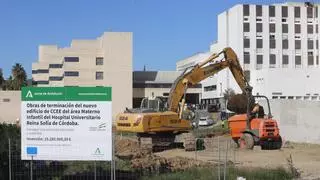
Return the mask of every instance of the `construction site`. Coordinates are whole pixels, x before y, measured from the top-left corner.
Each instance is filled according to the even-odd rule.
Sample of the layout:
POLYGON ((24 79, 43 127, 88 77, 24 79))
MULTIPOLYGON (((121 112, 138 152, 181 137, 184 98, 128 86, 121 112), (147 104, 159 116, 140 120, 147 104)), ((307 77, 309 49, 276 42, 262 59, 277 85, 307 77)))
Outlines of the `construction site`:
MULTIPOLYGON (((142 100, 140 108, 128 109, 118 115, 116 121, 116 130, 117 134, 115 151, 118 158, 130 159, 132 166, 147 169, 168 169, 172 171, 185 170, 193 166, 211 167, 213 163, 219 167, 232 165, 244 168, 285 168, 296 177, 315 178, 319 176, 317 168, 320 163, 317 159, 317 152, 319 145, 293 143, 281 136, 282 131, 272 113, 273 105, 266 96, 258 95, 252 95, 252 88, 248 83, 234 51, 230 48, 226 48, 219 53, 214 54, 177 78, 172 87, 167 102, 162 101, 160 97, 147 97, 142 100), (204 128, 198 126, 201 121, 205 120, 196 109, 193 113, 185 107, 185 95, 187 88, 217 73, 226 68, 230 69, 243 94, 230 95, 226 108, 233 113, 225 120, 221 120, 214 125, 204 128), (222 60, 218 62, 213 62, 222 54, 222 60), (130 132, 131 136, 123 135, 130 132)), ((216 112, 209 115, 214 116, 216 112)))
MULTIPOLYGON (((72 40, 69 47, 58 47, 58 45, 38 45, 38 59, 32 63, 30 84, 24 76, 23 83, 19 85, 18 76, 23 76, 12 69, 11 76, 5 80, 1 70, 0 98, 0 180, 46 180, 103 179, 148 180, 174 179, 261 180, 267 179, 320 180, 320 120, 320 91, 319 38, 320 18, 319 4, 312 2, 289 2, 271 3, 265 4, 235 4, 217 14, 217 39, 209 45, 209 50, 197 53, 188 52, 189 57, 174 60, 175 70, 167 71, 166 66, 162 71, 151 70, 143 64, 143 71, 133 67, 133 32, 106 32, 94 39, 72 40)), ((15 64, 17 68, 24 71, 20 64, 15 64)), ((149 58, 155 58, 153 53, 149 58)))

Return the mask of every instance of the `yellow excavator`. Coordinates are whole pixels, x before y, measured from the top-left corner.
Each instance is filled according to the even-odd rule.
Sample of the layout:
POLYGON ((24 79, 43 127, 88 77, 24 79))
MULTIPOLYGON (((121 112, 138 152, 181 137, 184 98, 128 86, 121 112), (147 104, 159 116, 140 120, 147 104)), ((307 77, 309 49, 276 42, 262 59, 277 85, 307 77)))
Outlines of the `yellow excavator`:
POLYGON ((190 151, 195 150, 195 138, 190 131, 192 128, 192 122, 189 116, 185 115, 185 98, 188 87, 192 87, 194 85, 226 68, 229 68, 238 84, 244 93, 246 92, 246 87, 249 86, 236 54, 230 47, 222 49, 223 51, 212 55, 204 61, 186 70, 177 78, 173 84, 169 94, 168 100, 166 101, 159 97, 154 97, 144 98, 141 103, 141 107, 136 109, 127 109, 122 113, 118 114, 116 118, 116 128, 118 132, 132 132, 137 134, 140 144, 144 148, 151 149, 156 146, 168 146, 175 142, 183 143, 183 145, 186 151, 190 151), (220 60, 216 59, 222 56, 224 57, 220 60))

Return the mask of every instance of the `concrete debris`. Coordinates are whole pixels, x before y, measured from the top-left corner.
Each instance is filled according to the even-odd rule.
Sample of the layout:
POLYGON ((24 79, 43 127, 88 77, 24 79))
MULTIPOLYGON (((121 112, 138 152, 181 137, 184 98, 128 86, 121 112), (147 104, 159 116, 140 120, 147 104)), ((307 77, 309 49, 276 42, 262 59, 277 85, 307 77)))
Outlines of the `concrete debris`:
POLYGON ((140 148, 137 140, 132 138, 121 139, 117 138, 115 146, 115 154, 118 158, 130 160, 132 168, 143 169, 151 171, 173 171, 184 170, 193 167, 202 167, 207 166, 211 163, 183 157, 179 157, 167 158, 158 156, 150 152, 145 151, 140 148))
POLYGON ((115 155, 120 158, 123 159, 133 159, 142 157, 150 153, 141 149, 137 140, 132 138, 127 138, 121 139, 117 138, 116 140, 115 147, 115 155))

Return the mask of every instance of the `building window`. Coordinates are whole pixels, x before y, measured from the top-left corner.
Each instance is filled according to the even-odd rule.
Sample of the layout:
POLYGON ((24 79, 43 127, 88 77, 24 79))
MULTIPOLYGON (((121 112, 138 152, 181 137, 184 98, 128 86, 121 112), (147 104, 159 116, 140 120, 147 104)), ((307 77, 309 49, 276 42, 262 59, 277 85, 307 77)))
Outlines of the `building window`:
POLYGON ((205 86, 204 89, 205 92, 210 91, 215 91, 216 89, 216 85, 213 85, 209 86, 205 86))
POLYGON ((271 24, 269 24, 269 29, 270 33, 275 33, 275 24, 273 23, 271 24))
POLYGON ((263 48, 263 40, 261 39, 256 39, 257 47, 258 48, 263 48))
POLYGON ((37 72, 37 74, 44 73, 49 73, 49 70, 47 69, 38 69, 37 72))
POLYGON ((250 24, 248 23, 243 23, 244 32, 250 32, 250 24))
POLYGON ((316 40, 316 49, 319 49, 319 42, 320 41, 316 40))
POLYGON ((269 6, 269 17, 275 17, 275 6, 269 6))
POLYGON ((274 54, 270 54, 269 62, 270 66, 271 67, 275 67, 276 63, 276 55, 274 54))
POLYGON ((3 102, 10 102, 10 99, 9 98, 5 98, 4 97, 3 102))
POLYGON ((301 56, 295 56, 295 65, 301 65, 301 56))
POLYGON ((67 62, 79 62, 79 57, 64 57, 64 61, 67 62))
POLYGON ((308 47, 307 45, 308 49, 313 49, 314 48, 313 45, 313 40, 312 39, 308 39, 307 44, 308 42, 308 47))
POLYGON ((301 40, 295 40, 295 49, 301 49, 301 40))
POLYGON ((295 24, 295 32, 296 34, 300 34, 301 32, 301 25, 299 24, 295 24))
POLYGON ((37 70, 32 70, 32 74, 37 74, 37 70))
POLYGON ((250 48, 250 39, 248 38, 244 38, 244 48, 250 48))
POLYGON ((263 64, 263 55, 257 55, 257 64, 263 64))
POLYGON ((249 16, 250 14, 250 6, 248 5, 243 5, 243 15, 245 16, 249 16))
POLYGON ((283 39, 282 41, 282 45, 283 49, 288 49, 288 39, 283 39))
POLYGON ((282 24, 282 33, 288 33, 288 24, 282 24))
POLYGON ((313 7, 307 7, 307 18, 313 18, 313 7))
POLYGON ((75 77, 79 76, 79 72, 77 71, 65 71, 64 76, 68 76, 75 77))
POLYGON ((300 18, 300 7, 294 7, 294 17, 296 18, 300 18))
POLYGON ((49 84, 49 81, 36 81, 36 84, 39 85, 45 85, 49 84))
POLYGON ((262 6, 260 5, 256 5, 256 16, 262 16, 262 6))
POLYGON ((244 64, 250 64, 250 53, 248 52, 244 52, 244 64))
POLYGON ((163 96, 169 96, 169 93, 163 93, 163 96))
POLYGON ((250 70, 245 70, 244 73, 244 75, 247 81, 250 82, 250 70))
POLYGON ((317 54, 316 59, 316 64, 319 65, 319 56, 317 54))
POLYGON ((256 32, 262 32, 263 31, 263 27, 262 23, 257 23, 256 26, 256 32))
POLYGON ((276 47, 276 40, 275 39, 271 39, 270 37, 269 44, 269 45, 271 49, 275 49, 276 47))
POLYGON ((62 81, 63 77, 55 76, 50 76, 49 79, 49 81, 62 81))
POLYGON ((286 6, 282 6, 282 17, 288 17, 288 7, 286 6))
POLYGON ((49 64, 49 68, 62 68, 64 66, 61 64, 49 64))
POLYGON ((314 64, 314 56, 312 55, 313 56, 308 55, 308 66, 313 66, 314 64))
POLYGON ((288 65, 289 63, 289 59, 288 55, 283 55, 282 58, 282 64, 284 65, 288 65))
POLYGON ((313 25, 307 25, 307 33, 309 34, 313 34, 313 25))
POLYGON ((316 26, 316 33, 318 33, 318 24, 314 25, 316 26))
POLYGON ((103 65, 103 59, 104 61, 103 57, 97 57, 96 60, 96 65, 103 65))
POLYGON ((102 80, 103 78, 103 72, 96 72, 96 80, 102 80))

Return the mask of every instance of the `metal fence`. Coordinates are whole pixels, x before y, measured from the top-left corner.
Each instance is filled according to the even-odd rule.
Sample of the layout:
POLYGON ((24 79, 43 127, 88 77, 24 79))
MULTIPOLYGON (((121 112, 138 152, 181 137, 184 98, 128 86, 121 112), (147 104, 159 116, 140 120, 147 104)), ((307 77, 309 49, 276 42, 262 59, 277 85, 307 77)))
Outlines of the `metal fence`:
MULTIPOLYGON (((97 161, 43 161, 35 160, 27 161, 21 160, 20 140, 16 140, 8 139, 8 155, 7 153, 8 162, 0 175, 0 179, 19 180, 31 179, 32 180, 71 180, 75 179, 86 180, 95 180, 106 179, 110 180, 119 179, 146 179, 150 176, 173 172, 170 168, 175 165, 171 162, 164 162, 166 159, 175 158, 179 155, 180 159, 185 159, 208 163, 207 168, 212 166, 212 170, 216 175, 216 179, 226 179, 227 174, 230 166, 237 164, 237 152, 233 142, 230 139, 221 137, 209 138, 199 138, 195 139, 195 151, 186 152, 179 147, 172 147, 165 149, 158 150, 149 154, 140 155, 140 157, 136 157, 135 162, 141 165, 132 166, 132 159, 125 159, 119 158, 114 152, 113 157, 113 161, 109 162, 97 161), (153 164, 148 166, 146 162, 153 164), (144 158, 144 161, 138 158, 144 158), (145 159, 146 157, 151 159, 145 159)), ((177 167, 176 170, 184 171, 187 165, 184 165, 185 161, 174 162, 180 166, 184 166, 184 168, 177 167)), ((200 165, 195 163, 192 165, 200 165)), ((116 150, 113 145, 113 150, 116 150)))

